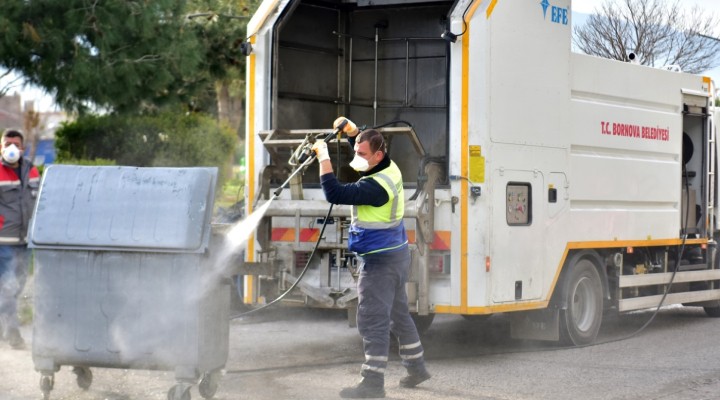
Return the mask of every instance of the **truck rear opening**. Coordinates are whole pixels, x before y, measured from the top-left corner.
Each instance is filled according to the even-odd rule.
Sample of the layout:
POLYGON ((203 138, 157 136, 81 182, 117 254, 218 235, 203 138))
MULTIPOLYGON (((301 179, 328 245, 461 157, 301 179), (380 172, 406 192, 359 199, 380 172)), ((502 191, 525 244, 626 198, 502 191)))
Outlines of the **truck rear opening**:
MULTIPOLYGON (((333 121, 328 116, 349 115, 357 124, 372 127, 395 121, 411 122, 428 158, 447 158, 449 45, 440 37, 447 27, 447 16, 453 2, 353 1, 297 1, 287 7, 274 26, 273 53, 277 55, 273 64, 271 126, 276 129, 290 130, 327 128, 333 121)), ((405 182, 416 183, 420 158, 409 136, 389 135, 390 157, 401 167, 405 182)), ((317 166, 313 165, 303 178, 304 183, 318 183, 317 166)), ((345 166, 349 160, 344 157, 339 163, 341 179, 349 180, 354 176, 345 166)))

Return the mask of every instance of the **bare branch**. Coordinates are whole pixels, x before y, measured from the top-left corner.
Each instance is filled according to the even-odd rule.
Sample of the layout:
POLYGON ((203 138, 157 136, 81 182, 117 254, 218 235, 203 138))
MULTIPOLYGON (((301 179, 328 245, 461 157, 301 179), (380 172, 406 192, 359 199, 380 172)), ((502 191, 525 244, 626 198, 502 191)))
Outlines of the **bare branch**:
POLYGON ((2 82, 2 85, 0 85, 0 97, 4 96, 14 89, 22 86, 24 82, 23 77, 19 76, 13 75, 15 73, 11 70, 4 70, 0 75, 0 82, 2 82))
POLYGON ((660 67, 671 65, 679 65, 684 72, 697 73, 719 65, 720 41, 715 39, 716 27, 720 24, 720 20, 717 15, 701 11, 697 6, 688 12, 681 8, 679 0, 670 3, 665 0, 606 0, 590 17, 585 25, 575 28, 573 40, 576 47, 584 53, 601 57, 627 61, 628 53, 634 52, 640 64, 660 67))

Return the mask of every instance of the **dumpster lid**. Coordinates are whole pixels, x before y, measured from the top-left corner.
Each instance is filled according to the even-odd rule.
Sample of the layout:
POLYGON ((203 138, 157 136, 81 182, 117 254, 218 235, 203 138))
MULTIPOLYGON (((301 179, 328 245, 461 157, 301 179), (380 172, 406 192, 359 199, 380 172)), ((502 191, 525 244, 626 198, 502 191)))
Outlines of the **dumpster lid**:
POLYGON ((153 168, 59 165, 52 165, 45 170, 39 193, 34 215, 29 231, 29 248, 80 248, 84 250, 97 250, 195 252, 202 252, 207 249, 210 235, 210 223, 217 173, 217 168, 153 168))

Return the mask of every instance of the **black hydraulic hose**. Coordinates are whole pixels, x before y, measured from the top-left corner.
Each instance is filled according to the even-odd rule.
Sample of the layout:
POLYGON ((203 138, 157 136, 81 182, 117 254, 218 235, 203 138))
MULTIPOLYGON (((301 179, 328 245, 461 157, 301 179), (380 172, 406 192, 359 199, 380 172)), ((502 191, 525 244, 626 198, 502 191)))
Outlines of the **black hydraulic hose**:
MULTIPOLYGON (((596 342, 583 345, 579 345, 560 347, 551 347, 547 348, 505 352, 494 352, 488 354, 497 355, 506 354, 525 353, 562 350, 582 348, 607 344, 627 340, 632 338, 638 335, 642 332, 654 321, 666 299, 670 291, 677 273, 680 267, 681 260, 685 250, 689 224, 689 212, 690 204, 687 204, 685 212, 685 224, 681 243, 677 254, 675 266, 670 279, 665 288, 663 295, 650 318, 639 328, 635 331, 627 335, 617 338, 600 342, 596 342)), ((689 199, 689 184, 686 177, 685 182, 685 188, 687 195, 686 203, 689 199)))
POLYGON ((407 121, 403 120, 394 120, 387 123, 372 127, 372 129, 378 129, 386 127, 391 125, 395 125, 401 123, 406 125, 409 127, 414 129, 413 125, 407 121))
MULTIPOLYGON (((334 205, 331 203, 325 218, 318 238, 305 266, 296 280, 289 288, 278 297, 269 303, 257 308, 238 314, 230 316, 230 319, 236 319, 247 315, 267 308, 279 302, 291 292, 298 285, 309 268, 311 262, 318 248, 334 205)), ((278 197, 283 188, 288 184, 291 178, 295 175, 303 168, 311 163, 316 158, 316 154, 312 152, 308 159, 304 160, 300 166, 296 170, 292 172, 289 178, 274 192, 274 196, 278 197)), ((333 133, 329 134, 324 138, 324 142, 328 143, 339 134, 342 129, 347 123, 346 121, 339 125, 333 133)))
MULTIPOLYGON (((681 242, 671 277, 659 302, 650 318, 639 328, 635 331, 627 335, 622 337, 601 342, 595 342, 584 345, 580 345, 561 347, 554 347, 542 349, 536 349, 517 351, 487 353, 487 355, 496 355, 564 350, 590 347, 622 341, 630 339, 638 335, 646 329, 654 320, 658 314, 672 286, 681 262, 682 257, 684 253, 688 233, 689 221, 689 212, 690 204, 687 204, 685 212, 685 224, 681 242)), ((291 287, 280 296, 271 302, 261 307, 242 313, 231 316, 230 319, 235 319, 269 307, 278 302, 297 286, 307 271, 321 240, 333 207, 332 203, 329 208, 319 235, 311 254, 306 264, 301 273, 291 287)), ((377 129, 399 123, 404 123, 411 127, 413 126, 408 122, 399 120, 374 127, 373 129, 377 129)), ((689 183, 686 176, 685 181, 685 187, 687 195, 686 202, 690 200, 689 191, 689 183)), ((325 141, 329 142, 333 135, 326 136, 325 141)))
MULTIPOLYGON (((646 329, 654 320, 658 314, 671 289, 678 270, 680 266, 681 261, 685 248, 688 234, 689 220, 689 214, 690 204, 687 203, 685 213, 685 225, 683 229, 682 241, 677 254, 676 261, 670 280, 666 286, 663 295, 650 318, 639 328, 635 331, 622 337, 601 342, 590 343, 585 345, 562 347, 556 350, 588 347, 618 342, 632 338, 638 335, 646 329)), ((685 188, 687 195, 686 204, 689 200, 689 184, 686 176, 685 181, 685 188)), ((556 349, 547 349, 551 351, 556 349)))
POLYGON ((278 297, 269 303, 257 308, 238 314, 230 316, 230 319, 236 319, 267 308, 277 303, 287 296, 293 289, 295 289, 302 279, 309 268, 311 262, 312 262, 324 233, 329 218, 333 208, 333 204, 330 205, 317 240, 313 249, 302 271, 293 284, 284 292, 278 297))
MULTIPOLYGON (((280 185, 273 193, 274 197, 279 197, 283 189, 288 185, 295 175, 296 175, 313 162, 317 156, 314 151, 310 150, 309 153, 305 155, 299 160, 301 164, 292 172, 285 182, 280 185)), ((342 130, 347 123, 347 120, 346 120, 336 128, 333 133, 328 134, 323 140, 325 143, 329 143, 332 139, 339 135, 342 130)))
POLYGON ((680 265, 681 258, 684 252, 687 236, 685 233, 682 238, 682 242, 680 246, 680 250, 678 253, 676 263, 671 276, 670 280, 667 285, 663 294, 663 295, 650 318, 639 328, 635 331, 627 335, 622 337, 601 342, 586 344, 588 345, 573 346, 567 348, 579 348, 588 347, 618 342, 632 338, 638 335, 646 329, 654 320, 658 314, 671 288, 680 265))
MULTIPOLYGON (((583 345, 579 345, 559 347, 550 347, 544 348, 502 352, 495 352, 487 353, 484 355, 494 355, 513 354, 526 353, 543 352, 565 350, 583 348, 596 346, 618 342, 630 339, 638 335, 646 329, 654 320, 658 314, 672 286, 684 252, 687 238, 687 234, 689 210, 689 203, 686 212, 685 225, 684 232, 677 256, 675 267, 661 299, 650 318, 639 328, 635 331, 627 335, 621 337, 600 342, 595 342, 583 345)), ((685 184, 686 190, 690 189, 686 178, 685 184)))
MULTIPOLYGON (((419 167, 418 172, 418 179, 417 186, 415 192, 407 199, 411 201, 415 200, 421 191, 425 183, 422 179, 423 175, 423 170, 424 166, 429 162, 427 156, 422 161, 419 167)), ((374 129, 378 129, 386 127, 392 125, 400 124, 404 124, 414 130, 413 126, 410 122, 403 120, 394 120, 371 128, 374 129)))
MULTIPOLYGON (((300 282, 309 268, 318 248, 332 211, 334 205, 331 203, 326 216, 324 219, 320 233, 306 264, 300 274, 292 285, 278 297, 269 303, 257 308, 244 312, 230 316, 230 319, 236 319, 270 307, 285 298, 300 282)), ((325 137, 324 141, 328 143, 339 134, 343 127, 347 124, 347 119, 336 128, 334 132, 325 137)), ((313 151, 308 160, 302 160, 302 165, 298 166, 297 170, 290 174, 292 178, 299 170, 310 163, 316 156, 313 151)), ((377 129, 387 126, 399 123, 404 123, 411 127, 412 125, 408 121, 394 121, 372 128, 377 129)), ((274 196, 277 197, 289 180, 280 186, 275 192, 274 196)), ((338 160, 339 158, 339 147, 338 149, 338 160)))
MULTIPOLYGON (((676 261, 670 280, 666 286, 663 295, 650 318, 639 328, 635 331, 627 335, 622 337, 601 342, 597 342, 584 345, 563 347, 559 348, 551 348, 545 350, 557 350, 588 347, 612 343, 629 339, 636 336, 642 332, 654 321, 666 299, 674 282, 685 249, 688 232, 689 222, 689 212, 690 204, 687 204, 685 212, 685 225, 681 243, 677 254, 676 261)), ((267 308, 277 303, 287 296, 300 282, 309 268, 318 248, 322 238, 333 208, 331 203, 324 221, 320 233, 306 264, 294 283, 284 292, 278 297, 269 303, 257 308, 238 314, 230 316, 230 319, 236 319, 267 308)), ((403 123, 412 128, 412 126, 409 122, 401 120, 397 120, 373 127, 373 129, 377 129, 396 124, 403 123)), ((325 137, 324 140, 327 144, 338 134, 336 132, 325 137)), ((685 189, 687 194, 687 200, 689 200, 689 184, 687 178, 685 178, 685 189)), ((314 152, 311 158, 315 158, 314 152)), ((533 351, 543 351, 541 350, 530 350, 533 351)), ((300 168, 307 164, 304 163, 300 168)))

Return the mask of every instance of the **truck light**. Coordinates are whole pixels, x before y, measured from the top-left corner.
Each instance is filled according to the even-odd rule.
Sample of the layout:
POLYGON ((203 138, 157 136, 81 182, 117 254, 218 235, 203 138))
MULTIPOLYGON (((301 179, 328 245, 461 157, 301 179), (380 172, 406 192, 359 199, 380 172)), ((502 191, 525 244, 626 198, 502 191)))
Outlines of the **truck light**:
POLYGON ((489 272, 490 270, 491 264, 491 260, 490 256, 486 256, 485 263, 486 268, 486 272, 489 272))
POLYGON ((634 250, 634 248, 630 246, 629 245, 626 249, 626 252, 629 254, 633 254, 634 250))

